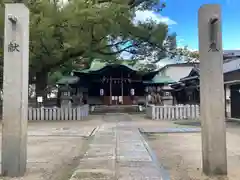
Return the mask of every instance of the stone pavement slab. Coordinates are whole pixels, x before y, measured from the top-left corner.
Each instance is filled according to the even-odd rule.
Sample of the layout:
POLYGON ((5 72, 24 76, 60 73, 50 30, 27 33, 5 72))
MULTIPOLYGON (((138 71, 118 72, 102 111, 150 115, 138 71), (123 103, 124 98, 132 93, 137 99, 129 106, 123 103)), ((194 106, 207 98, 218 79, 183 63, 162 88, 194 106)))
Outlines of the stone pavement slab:
POLYGON ((201 128, 158 128, 149 127, 145 128, 140 128, 140 131, 143 133, 194 133, 201 132, 201 128))
POLYGON ((116 135, 114 129, 115 125, 117 124, 107 125, 103 124, 105 125, 100 126, 93 139, 89 146, 89 148, 84 157, 81 159, 79 164, 76 170, 73 174, 71 178, 71 180, 107 180, 114 180, 115 178, 115 161, 116 155, 115 151, 116 143, 116 135))
POLYGON ((162 178, 161 174, 157 166, 150 155, 143 142, 143 140, 140 133, 137 128, 125 129, 120 127, 116 132, 117 132, 117 172, 116 170, 118 180, 161 180, 162 178))
POLYGON ((67 136, 80 136, 87 137, 93 134, 95 129, 97 128, 93 127, 81 127, 75 128, 71 127, 71 128, 64 127, 62 128, 49 128, 29 129, 28 134, 30 136, 62 136, 66 137, 67 136))
MULTIPOLYGON (((150 154, 145 146, 145 142, 144 142, 138 129, 130 125, 129 121, 122 121, 125 117, 122 115, 114 116, 113 114, 104 117, 106 121, 111 122, 111 120, 116 123, 104 124, 100 126, 93 139, 89 146, 89 149, 86 153, 84 157, 80 161, 78 166, 72 176, 70 180, 92 180, 90 179, 99 180, 157 180, 162 180, 161 173, 157 165, 153 160, 150 154)), ((125 118, 128 119, 129 115, 125 118)))

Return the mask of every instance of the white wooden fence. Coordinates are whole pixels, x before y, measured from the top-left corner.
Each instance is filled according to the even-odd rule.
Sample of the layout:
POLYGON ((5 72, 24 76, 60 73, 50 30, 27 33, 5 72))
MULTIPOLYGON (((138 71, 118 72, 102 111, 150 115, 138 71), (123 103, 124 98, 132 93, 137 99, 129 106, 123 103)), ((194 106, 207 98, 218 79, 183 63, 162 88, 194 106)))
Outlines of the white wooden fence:
POLYGON ((162 106, 148 105, 146 111, 146 116, 154 120, 173 120, 190 119, 199 119, 200 114, 200 110, 199 105, 185 105, 167 106, 162 106))
POLYGON ((29 108, 28 111, 28 120, 81 120, 85 118, 85 117, 89 115, 89 107, 88 105, 84 105, 84 106, 68 108, 29 108))

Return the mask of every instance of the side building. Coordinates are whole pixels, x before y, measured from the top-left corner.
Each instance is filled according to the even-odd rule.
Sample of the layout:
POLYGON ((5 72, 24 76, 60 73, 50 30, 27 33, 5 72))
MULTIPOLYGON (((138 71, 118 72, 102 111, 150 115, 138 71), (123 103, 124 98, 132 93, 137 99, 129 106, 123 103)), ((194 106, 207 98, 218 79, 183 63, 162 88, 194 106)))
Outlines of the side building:
MULTIPOLYGON (((240 119, 240 111, 237 109, 240 105, 240 57, 238 57, 238 54, 234 54, 236 55, 230 57, 229 53, 228 56, 224 58, 224 62, 223 66, 225 95, 226 115, 229 118, 236 119, 240 119)), ((173 89, 172 93, 174 98, 176 99, 175 103, 178 104, 199 104, 200 102, 200 73, 199 75, 200 69, 198 68, 193 68, 189 74, 185 77, 180 79, 178 82, 171 84, 171 88, 173 88, 173 89)))

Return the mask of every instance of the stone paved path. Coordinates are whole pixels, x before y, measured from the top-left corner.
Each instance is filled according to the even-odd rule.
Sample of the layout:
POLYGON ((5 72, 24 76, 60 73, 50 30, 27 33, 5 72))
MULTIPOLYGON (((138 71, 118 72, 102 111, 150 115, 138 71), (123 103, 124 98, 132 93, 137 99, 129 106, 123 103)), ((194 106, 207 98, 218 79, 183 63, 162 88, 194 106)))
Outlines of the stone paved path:
POLYGON ((162 180, 161 174, 157 166, 145 146, 144 141, 139 132, 138 129, 128 125, 128 121, 120 121, 125 117, 127 117, 123 115, 117 116, 110 115, 104 118, 107 118, 108 122, 112 119, 112 123, 107 123, 102 125, 95 134, 95 136, 90 145, 89 149, 73 174, 70 180, 138 180, 162 180))
POLYGON ((96 128, 92 127, 78 127, 74 128, 72 127, 70 128, 46 128, 40 129, 42 128, 36 129, 29 129, 28 131, 28 135, 33 136, 65 136, 63 137, 70 136, 74 136, 87 137, 93 135, 93 132, 94 134, 96 128))
POLYGON ((140 128, 140 131, 143 133, 199 133, 201 132, 201 128, 140 128))

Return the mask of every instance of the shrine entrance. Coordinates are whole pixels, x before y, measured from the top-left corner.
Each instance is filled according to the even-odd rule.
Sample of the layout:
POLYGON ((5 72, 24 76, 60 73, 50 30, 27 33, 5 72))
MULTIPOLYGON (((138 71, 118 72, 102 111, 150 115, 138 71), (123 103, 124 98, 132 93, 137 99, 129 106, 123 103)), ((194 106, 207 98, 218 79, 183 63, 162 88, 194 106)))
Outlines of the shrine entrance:
POLYGON ((118 80, 114 80, 109 83, 111 83, 111 87, 110 92, 111 90, 110 104, 115 105, 119 105, 124 103, 123 100, 123 83, 121 79, 116 79, 118 80), (115 82, 120 82, 118 83, 113 83, 115 82))
POLYGON ((104 98, 104 104, 107 105, 130 105, 132 104, 131 97, 131 90, 133 91, 131 88, 131 80, 127 78, 119 77, 121 78, 112 78, 111 76, 109 77, 104 77, 106 82, 104 84, 102 87, 104 88, 99 91, 102 91, 102 95, 104 98))

